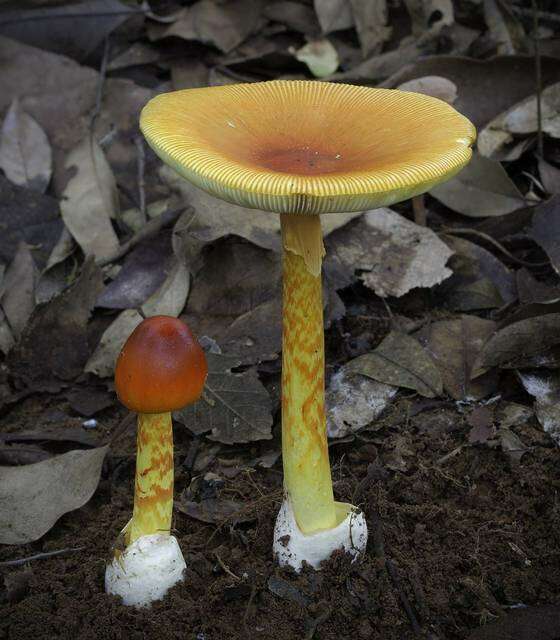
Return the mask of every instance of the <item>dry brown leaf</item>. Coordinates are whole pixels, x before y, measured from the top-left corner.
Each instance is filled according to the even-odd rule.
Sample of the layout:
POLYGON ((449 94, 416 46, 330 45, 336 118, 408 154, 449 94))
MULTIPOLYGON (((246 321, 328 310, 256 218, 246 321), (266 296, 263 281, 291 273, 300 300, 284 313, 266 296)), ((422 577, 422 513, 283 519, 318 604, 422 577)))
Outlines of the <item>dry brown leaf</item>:
POLYGON ((0 285, 0 304, 7 320, 12 334, 16 340, 20 337, 35 306, 35 288, 37 280, 37 270, 29 247, 24 243, 20 243, 16 255, 6 271, 5 275, 0 285))
POLYGON ((24 544, 41 538, 56 522, 63 514, 83 506, 92 496, 98 485, 103 461, 108 450, 108 445, 90 450, 75 450, 35 464, 16 467, 0 467, 0 544, 24 544))
POLYGON ((9 180, 15 184, 43 193, 45 192, 51 179, 52 169, 52 155, 51 148, 45 133, 38 123, 29 115, 23 111, 16 97, 10 107, 2 124, 0 146, 0 165, 9 180))
POLYGON ((351 28, 354 24, 354 20, 350 4, 348 0, 314 0, 314 7, 322 30, 325 35, 331 32, 351 28))
POLYGON ((68 171, 76 171, 65 188, 61 205, 61 214, 66 226, 85 254, 99 260, 112 256, 118 249, 119 243, 110 219, 116 216, 118 208, 118 199, 115 178, 102 150, 92 136, 88 136, 68 154, 65 165, 68 171))

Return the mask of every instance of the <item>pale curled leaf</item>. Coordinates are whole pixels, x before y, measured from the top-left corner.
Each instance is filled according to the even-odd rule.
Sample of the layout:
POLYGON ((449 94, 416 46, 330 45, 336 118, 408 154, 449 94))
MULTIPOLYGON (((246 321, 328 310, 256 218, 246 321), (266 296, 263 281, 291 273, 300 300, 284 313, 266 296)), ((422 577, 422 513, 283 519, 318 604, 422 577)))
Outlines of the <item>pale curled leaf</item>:
POLYGON ((90 450, 75 450, 35 464, 16 467, 0 467, 0 544, 24 544, 38 539, 48 531, 63 514, 83 506, 91 497, 97 488, 104 459, 108 449, 108 445, 90 450))
POLYGON ((517 374, 527 392, 535 398, 535 413, 545 432, 548 433, 558 446, 560 446, 560 373, 557 371, 518 371, 517 374))
POLYGON ((10 181, 17 185, 25 187, 41 193, 45 192, 50 181, 52 172, 52 152, 47 136, 36 120, 24 111, 21 107, 18 100, 14 99, 5 117, 0 134, 0 166, 10 181))
POLYGON ((298 50, 294 52, 296 59, 306 64, 313 75, 318 78, 323 78, 333 73, 338 69, 339 63, 338 53, 334 47, 328 39, 322 39, 309 42, 298 50))
POLYGON ((350 0, 352 12, 361 46, 362 53, 365 58, 372 54, 381 50, 383 43, 387 41, 391 36, 392 32, 392 28, 387 26, 388 12, 386 0, 350 0))
POLYGON ((271 412, 271 400, 265 388, 259 380, 255 370, 251 369, 241 373, 235 373, 231 370, 240 364, 239 359, 217 354, 207 353, 209 373, 203 396, 198 402, 180 411, 174 413, 174 417, 196 435, 209 432, 209 439, 229 444, 254 441, 271 438, 272 417, 271 412))
POLYGON ((475 153, 470 163, 455 177, 431 190, 430 194, 454 211, 470 217, 480 217, 504 215, 524 206, 525 202, 522 195, 507 174, 499 162, 486 158, 475 153))
POLYGON ((374 290, 381 297, 394 296, 398 297, 417 287, 430 287, 443 281, 453 273, 445 265, 453 252, 429 229, 415 224, 389 209, 379 209, 365 213, 364 218, 368 234, 363 240, 371 243, 367 257, 361 258, 354 263, 354 268, 368 270, 361 276, 365 285, 374 290))
POLYGON ((327 34, 331 32, 350 28, 354 25, 354 20, 349 0, 314 0, 314 7, 323 33, 327 34))
POLYGON ((97 260, 109 257, 117 251, 119 245, 117 237, 111 223, 111 218, 115 216, 118 209, 118 203, 115 178, 102 150, 94 139, 88 135, 67 156, 65 165, 66 169, 75 173, 66 186, 61 203, 61 213, 65 224, 86 255, 93 255, 97 260))
POLYGON ((457 86, 450 80, 444 77, 438 76, 423 76, 425 77, 416 78, 403 83, 397 89, 405 91, 415 92, 441 99, 450 104, 453 104, 457 98, 457 86))
POLYGON ((440 373, 433 361, 416 339, 403 333, 393 331, 384 338, 376 350, 353 359, 344 366, 348 372, 364 375, 383 383, 415 390, 421 395, 431 398, 443 395, 443 385, 440 373))

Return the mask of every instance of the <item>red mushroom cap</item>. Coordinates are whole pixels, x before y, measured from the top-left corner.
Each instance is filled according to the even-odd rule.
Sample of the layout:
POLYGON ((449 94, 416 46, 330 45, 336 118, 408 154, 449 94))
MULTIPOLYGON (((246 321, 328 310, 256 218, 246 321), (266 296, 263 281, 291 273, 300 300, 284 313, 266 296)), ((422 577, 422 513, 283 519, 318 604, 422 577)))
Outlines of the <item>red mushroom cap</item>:
POLYGON ((115 384, 118 397, 127 408, 138 413, 158 413, 179 409, 195 402, 201 395, 207 375, 207 364, 204 352, 186 324, 176 318, 167 316, 154 316, 143 321, 128 338, 118 357, 115 372, 115 384))

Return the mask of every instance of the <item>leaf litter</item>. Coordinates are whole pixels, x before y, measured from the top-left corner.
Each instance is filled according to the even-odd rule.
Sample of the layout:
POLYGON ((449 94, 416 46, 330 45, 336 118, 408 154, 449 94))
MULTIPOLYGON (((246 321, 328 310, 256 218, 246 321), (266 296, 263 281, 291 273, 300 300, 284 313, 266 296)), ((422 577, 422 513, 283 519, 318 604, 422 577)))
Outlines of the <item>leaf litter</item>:
MULTIPOLYGON (((177 535, 188 554, 189 580, 151 613, 128 615, 126 632, 161 637, 239 638, 261 633, 258 612, 265 612, 279 639, 318 635, 394 638, 415 622, 400 605, 401 593, 381 570, 383 554, 392 554, 423 631, 442 637, 464 637, 492 615, 506 624, 512 606, 556 602, 558 523, 551 496, 557 491, 558 431, 558 261, 555 230, 560 152, 557 133, 559 68, 553 52, 557 25, 539 13, 541 124, 536 117, 533 24, 525 3, 494 0, 463 7, 445 0, 399 2, 342 0, 153 3, 148 7, 98 0, 5 11, 0 21, 0 55, 3 65, 0 201, 0 409, 3 419, 0 454, 8 478, 24 477, 40 464, 59 469, 35 498, 10 487, 7 522, 17 523, 19 539, 0 549, 2 559, 33 557, 33 575, 6 577, 3 622, 10 637, 63 637, 71 618, 78 636, 96 611, 95 627, 112 638, 123 629, 119 603, 109 604, 95 575, 117 528, 129 518, 135 435, 118 426, 124 415, 115 398, 111 378, 119 348, 144 315, 167 314, 184 318, 209 348, 210 376, 201 403, 176 415, 177 535), (467 169, 423 198, 425 225, 407 201, 390 209, 322 217, 325 240, 324 288, 327 364, 327 424, 337 499, 352 502, 359 493, 376 538, 372 556, 340 577, 342 564, 335 558, 319 576, 278 574, 269 556, 268 541, 281 492, 280 439, 281 271, 279 217, 218 202, 176 177, 141 142, 137 114, 151 95, 174 88, 279 78, 316 77, 423 92, 450 102, 479 127, 478 152, 467 169), (76 444, 97 444, 112 432, 110 449, 75 450, 76 444), (60 596, 55 614, 37 616, 48 600, 60 596), (535 152, 539 128, 545 145, 535 152), (81 426, 93 414, 94 426, 81 426)), ((480 628, 481 637, 502 637, 499 624, 480 628)))

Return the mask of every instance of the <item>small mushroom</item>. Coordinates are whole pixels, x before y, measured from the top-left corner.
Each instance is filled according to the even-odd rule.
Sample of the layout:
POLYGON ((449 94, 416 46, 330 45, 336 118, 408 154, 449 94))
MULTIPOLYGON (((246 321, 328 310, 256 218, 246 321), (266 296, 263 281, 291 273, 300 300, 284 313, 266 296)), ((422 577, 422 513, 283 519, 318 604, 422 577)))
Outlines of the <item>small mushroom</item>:
POLYGON ((366 548, 367 528, 363 514, 354 506, 334 501, 327 445, 324 402, 324 351, 321 267, 324 250, 319 214, 374 209, 421 194, 458 173, 469 162, 476 129, 467 119, 441 100, 416 93, 311 81, 274 81, 178 91, 154 97, 141 114, 141 129, 155 152, 181 175, 214 196, 235 204, 280 213, 283 251, 282 435, 285 497, 275 528, 274 550, 281 563, 300 569, 304 560, 316 567, 338 547, 356 556, 366 548))
POLYGON ((111 563, 107 566, 105 578, 106 592, 122 596, 124 605, 145 606, 163 597, 169 588, 182 579, 185 563, 176 538, 170 535, 172 518, 174 473, 173 456, 172 411, 196 402, 202 393, 207 374, 207 365, 204 352, 186 325, 174 317, 156 316, 144 320, 130 335, 118 357, 115 373, 115 386, 120 401, 130 410, 138 413, 137 452, 133 516, 122 532, 125 548, 123 552, 117 551, 111 563))

